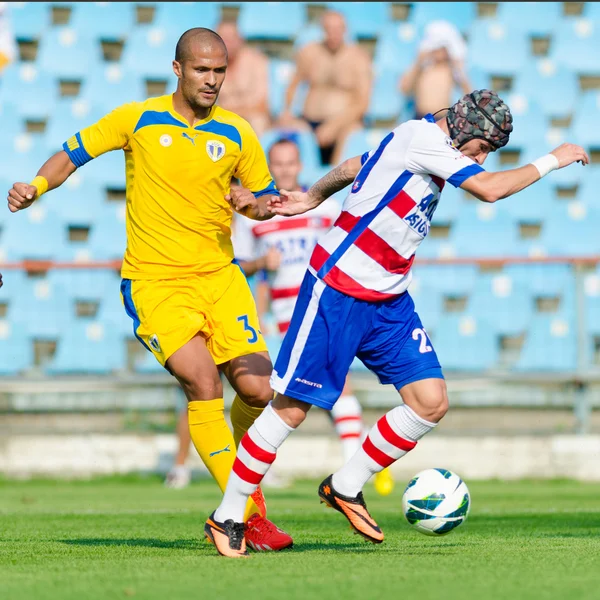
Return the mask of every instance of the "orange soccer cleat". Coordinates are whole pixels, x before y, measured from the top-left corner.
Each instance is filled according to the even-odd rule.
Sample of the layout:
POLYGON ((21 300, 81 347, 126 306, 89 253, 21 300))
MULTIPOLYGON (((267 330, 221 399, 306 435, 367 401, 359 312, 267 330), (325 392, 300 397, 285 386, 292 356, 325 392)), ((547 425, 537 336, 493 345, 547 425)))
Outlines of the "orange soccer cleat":
POLYGON ((248 557, 248 553, 246 549, 246 543, 244 537, 244 531, 245 527, 244 523, 235 523, 233 520, 229 519, 222 523, 215 520, 213 512, 207 521, 204 528, 206 537, 210 542, 214 544, 218 552, 223 556, 233 558, 243 558, 248 557))
POLYGON ((318 494, 322 502, 342 513, 348 520, 353 529, 367 540, 376 543, 381 543, 384 538, 384 534, 369 513, 366 506, 362 492, 353 498, 342 495, 335 491, 332 484, 332 474, 321 483, 318 490, 318 494))

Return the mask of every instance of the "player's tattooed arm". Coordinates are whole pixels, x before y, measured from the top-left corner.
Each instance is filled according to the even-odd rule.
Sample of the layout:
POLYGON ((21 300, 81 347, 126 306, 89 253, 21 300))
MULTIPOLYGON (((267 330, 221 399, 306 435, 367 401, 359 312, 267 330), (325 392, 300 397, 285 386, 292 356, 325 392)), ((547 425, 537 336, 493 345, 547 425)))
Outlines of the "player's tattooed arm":
POLYGON ((280 190, 280 197, 272 199, 268 204, 269 209, 274 213, 279 215, 288 216, 304 213, 319 206, 323 201, 352 183, 361 169, 361 157, 357 156, 347 160, 336 167, 319 180, 306 192, 280 190))

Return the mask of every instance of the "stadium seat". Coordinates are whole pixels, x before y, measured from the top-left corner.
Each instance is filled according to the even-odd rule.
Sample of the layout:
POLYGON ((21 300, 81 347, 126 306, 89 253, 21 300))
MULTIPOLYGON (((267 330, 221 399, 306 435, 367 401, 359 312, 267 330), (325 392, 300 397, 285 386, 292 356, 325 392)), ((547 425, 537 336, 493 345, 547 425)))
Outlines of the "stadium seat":
POLYGON ((351 35, 359 39, 364 38, 376 38, 380 30, 390 21, 391 17, 388 2, 328 2, 327 7, 332 10, 342 13, 345 17, 348 29, 351 35))
POLYGON ((498 339, 491 324, 470 314, 447 314, 442 317, 431 337, 435 350, 444 369, 448 371, 483 371, 493 369, 498 361, 498 339))
POLYGON ((298 2, 272 2, 262 3, 244 2, 241 6, 237 22, 241 35, 246 39, 251 40, 255 39, 288 40, 294 39, 306 21, 306 13, 304 3, 298 2))
MULTIPOLYGON (((555 195, 554 187, 548 178, 544 178, 535 184, 528 187, 512 197, 502 200, 497 209, 505 212, 510 215, 516 222, 533 224, 542 222, 547 214, 553 210, 561 202, 556 200, 555 195)), ((528 161, 521 161, 525 165, 528 161)))
POLYGON ((421 280, 418 276, 414 276, 409 288, 409 292, 415 304, 415 309, 418 314, 425 329, 430 333, 435 331, 443 314, 443 297, 439 290, 423 285, 421 280))
POLYGON ((547 121, 542 110, 535 102, 524 95, 514 93, 507 96, 505 100, 510 108, 513 118, 513 127, 507 148, 510 149, 526 149, 533 141, 544 140, 547 133, 547 121))
POLYGON ((357 129, 350 134, 345 141, 341 156, 342 161, 355 156, 361 156, 366 152, 376 149, 387 133, 382 129, 357 129))
POLYGON ((16 181, 31 181, 40 168, 49 157, 49 155, 42 145, 37 143, 34 135, 24 133, 18 135, 11 139, 7 137, 7 144, 12 144, 7 146, 0 161, 0 179, 12 183, 16 181))
POLYGON ((539 314, 533 317, 518 361, 514 367, 519 371, 532 371, 565 372, 574 371, 577 367, 577 339, 574 326, 566 316, 539 314))
MULTIPOLYGON (((585 92, 580 95, 578 102, 577 110, 574 116, 570 129, 569 138, 576 141, 579 144, 587 148, 594 147, 600 147, 600 131, 598 130, 597 123, 600 116, 600 92, 595 90, 585 92)), ((572 167, 564 170, 576 170, 572 167)))
MULTIPOLYGON (((468 58, 469 64, 480 68, 486 72, 496 76, 513 76, 523 68, 529 55, 529 51, 525 34, 517 31, 512 28, 510 23, 493 19, 480 19, 471 31, 468 43, 468 58)), ((449 4, 450 9, 456 4, 449 4)))
POLYGON ((319 149, 314 135, 312 131, 300 131, 284 129, 271 129, 263 134, 260 139, 262 147, 267 151, 274 142, 281 138, 289 138, 293 140, 298 144, 300 151, 301 159, 305 168, 311 171, 320 166, 320 158, 319 149))
POLYGON ((118 260, 122 259, 126 248, 126 241, 125 218, 124 207, 117 205, 104 208, 101 215, 94 222, 89 238, 89 249, 91 258, 98 261, 113 260, 118 260))
MULTIPOLYGON (((600 209, 600 170, 595 169, 588 172, 585 175, 578 186, 577 193, 577 200, 588 206, 596 209, 600 209)), ((585 170, 589 169, 587 166, 585 170)))
POLYGON ((128 71, 117 64, 110 64, 98 69, 94 69, 84 81, 79 98, 97 107, 99 112, 108 113, 120 105, 136 101, 144 101, 147 97, 146 89, 142 78, 135 73, 128 71))
POLYGON ((44 136, 44 142, 48 152, 52 153, 62 150, 63 143, 82 129, 91 125, 104 116, 104 113, 88 101, 83 99, 79 99, 63 98, 57 102, 53 112, 48 121, 48 124, 44 136))
POLYGON ((513 256, 518 245, 517 225, 510 216, 492 204, 473 202, 462 207, 455 225, 451 230, 450 235, 451 241, 456 249, 458 257, 494 257, 513 256))
POLYGON ((3 229, 0 250, 7 261, 36 260, 47 260, 52 259, 61 251, 61 247, 66 243, 66 232, 57 214, 49 208, 49 202, 45 201, 34 205, 27 210, 10 215, 10 220, 3 229))
POLYGON ((166 374, 167 372, 154 356, 151 351, 145 351, 134 364, 134 369, 136 373, 145 374, 152 374, 159 373, 166 374))
POLYGON ((286 90, 293 75, 295 70, 295 66, 293 62, 286 60, 273 58, 269 60, 269 112, 275 118, 279 116, 284 107, 286 90))
POLYGON ((41 39, 38 53, 37 64, 42 71, 58 78, 69 80, 83 80, 91 70, 99 65, 102 59, 100 42, 85 34, 85 30, 77 30, 68 26, 58 26, 48 30, 41 39))
POLYGON ((453 296, 457 297, 469 295, 474 288, 478 275, 478 267, 474 265, 425 265, 419 263, 420 249, 418 249, 414 269, 414 278, 419 281, 419 287, 436 291, 445 296, 453 296))
POLYGON ((600 238, 598 234, 598 224, 600 220, 600 212, 594 209, 576 201, 559 207, 547 216, 543 226, 540 238, 540 246, 544 249, 548 256, 592 256, 600 253, 600 238))
POLYGON ((57 269, 51 270, 48 274, 49 281, 54 285, 59 285, 63 287, 71 301, 92 302, 102 303, 103 298, 114 295, 118 298, 119 294, 121 279, 120 275, 116 272, 104 269, 91 269, 57 269))
POLYGON ((450 224, 457 218, 460 208, 466 202, 465 193, 461 188, 456 188, 450 184, 446 184, 442 192, 439 202, 432 219, 432 225, 445 224, 450 224))
MULTIPOLYGON (((14 104, 0 101, 0 128, 4 140, 8 140, 5 143, 14 143, 14 139, 24 133, 24 124, 16 106, 14 104)), ((2 89, 0 86, 0 95, 2 89)), ((2 171, 0 168, 0 174, 2 171)))
POLYGON ((538 263, 532 263, 528 264, 515 264, 507 265, 504 269, 504 273, 513 280, 515 287, 519 289, 525 289, 534 298, 562 297, 570 289, 574 289, 575 283, 573 269, 570 265, 566 264, 538 263))
POLYGON ((395 73, 391 71, 384 71, 376 74, 366 117, 367 122, 384 121, 398 121, 403 105, 403 98, 397 86, 397 77, 395 73))
POLYGON ((600 21, 582 18, 562 18, 554 34, 549 57, 558 64, 567 68, 580 75, 600 75, 600 21))
POLYGON ((97 317, 97 321, 116 332, 125 339, 128 338, 134 339, 133 325, 133 321, 127 314, 124 307, 119 288, 108 290, 103 296, 101 300, 97 317))
POLYGON ((523 70, 519 72, 512 88, 517 94, 522 95, 539 105, 546 117, 567 117, 575 110, 579 91, 579 84, 575 73, 571 70, 557 64, 549 58, 544 58, 528 62, 523 70))
POLYGON ((105 326, 93 320, 82 319, 76 321, 66 330, 58 341, 56 354, 51 362, 46 366, 45 370, 48 375, 67 374, 88 374, 103 375, 124 369, 126 365, 125 340, 116 332, 105 326))
POLYGON ((468 32, 476 16, 476 5, 472 2, 454 2, 450 3, 442 2, 417 2, 412 4, 412 9, 410 15, 410 20, 420 27, 424 27, 427 23, 437 20, 444 20, 449 22, 456 26, 462 33, 468 32))
POLYGON ((91 181, 105 189, 126 190, 125 159, 124 152, 120 150, 114 150, 106 153, 89 162, 78 171, 78 175, 82 178, 82 185, 86 185, 91 181))
POLYGON ((418 35, 419 31, 417 27, 411 23, 405 23, 389 22, 381 31, 377 39, 374 58, 374 66, 377 72, 389 72, 393 73, 398 77, 407 70, 416 58, 419 39, 418 35))
POLYGON ((98 185, 91 182, 85 186, 73 184, 78 182, 79 178, 75 177, 72 184, 69 180, 59 188, 52 191, 52 195, 47 197, 51 203, 53 211, 57 213, 65 226, 88 226, 92 224, 97 217, 101 214, 105 204, 105 194, 103 189, 98 185))
POLYGON ((186 30, 196 27, 203 27, 215 30, 219 22, 221 16, 219 3, 215 2, 158 2, 153 22, 153 26, 163 27, 175 30, 179 30, 179 35, 183 34, 186 30))
MULTIPOLYGON (((35 65, 35 63, 15 63, 7 68, 2 74, 0 81, 0 105, 15 106, 18 117, 23 119, 40 120, 46 119, 53 113, 55 104, 58 97, 58 85, 56 79, 51 75, 35 65), (44 101, 40 102, 41 97, 44 101)), ((2 129, 3 136, 6 135, 4 126, 2 129)))
POLYGON ((129 71, 136 73, 141 77, 150 80, 163 80, 172 81, 173 77, 172 64, 174 57, 176 44, 181 34, 180 28, 176 29, 159 26, 145 25, 138 25, 128 37, 123 53, 121 64, 129 71))
MULTIPOLYGON (((133 3, 127 2, 73 2, 72 7, 72 12, 69 26, 78 31, 85 31, 86 35, 96 40, 117 41, 126 38, 135 25, 135 7, 133 3)), ((177 3, 170 3, 173 8, 177 3)))
POLYGON ((16 323, 5 320, 0 320, 0 376, 15 376, 21 374, 33 365, 34 360, 33 349, 33 345, 28 337, 24 327, 16 323))
POLYGON ((558 25, 562 18, 562 5, 558 2, 521 2, 515 3, 499 2, 497 10, 496 17, 501 20, 510 24, 511 28, 521 31, 533 37, 542 37, 551 35, 558 25))
POLYGON ((468 312, 478 318, 489 322, 496 333, 506 335, 518 335, 525 332, 533 313, 534 303, 529 291, 505 274, 482 274, 478 278, 473 292, 468 301, 468 312))
POLYGON ((51 23, 51 2, 10 2, 8 6, 10 13, 11 25, 13 34, 17 40, 38 40, 49 27, 51 23))

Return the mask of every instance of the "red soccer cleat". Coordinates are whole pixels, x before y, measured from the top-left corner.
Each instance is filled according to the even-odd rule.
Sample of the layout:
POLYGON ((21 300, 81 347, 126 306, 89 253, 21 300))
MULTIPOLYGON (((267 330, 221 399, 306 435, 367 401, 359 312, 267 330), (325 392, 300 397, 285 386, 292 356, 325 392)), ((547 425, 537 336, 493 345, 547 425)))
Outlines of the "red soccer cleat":
POLYGON ((267 513, 266 501, 263 493, 259 485, 256 490, 251 496, 252 499, 258 508, 261 517, 265 518, 267 513))
POLYGON ((286 533, 280 529, 267 519, 255 513, 246 523, 245 536, 246 542, 249 547, 258 552, 263 551, 279 551, 287 548, 291 548, 293 544, 293 539, 286 533))

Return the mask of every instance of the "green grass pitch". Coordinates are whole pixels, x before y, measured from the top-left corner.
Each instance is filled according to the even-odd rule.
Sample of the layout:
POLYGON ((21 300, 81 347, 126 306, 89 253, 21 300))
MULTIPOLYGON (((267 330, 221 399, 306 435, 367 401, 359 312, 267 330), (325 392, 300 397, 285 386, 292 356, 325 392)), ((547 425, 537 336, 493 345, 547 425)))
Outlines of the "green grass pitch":
POLYGON ((295 549, 279 554, 254 554, 246 561, 221 559, 202 537, 203 522, 220 497, 211 481, 201 481, 182 491, 166 490, 159 479, 134 477, 69 483, 52 481, 0 482, 0 599, 5 600, 105 600, 111 598, 222 600, 237 599, 407 599, 596 599, 600 597, 600 485, 569 482, 471 482, 472 509, 468 522, 445 537, 429 538, 411 530, 401 514, 401 485, 387 498, 379 498, 371 487, 365 491, 369 507, 387 535, 385 543, 375 547, 352 534, 341 515, 320 505, 316 494, 317 482, 297 482, 291 489, 267 491, 271 519, 295 536, 295 549))

